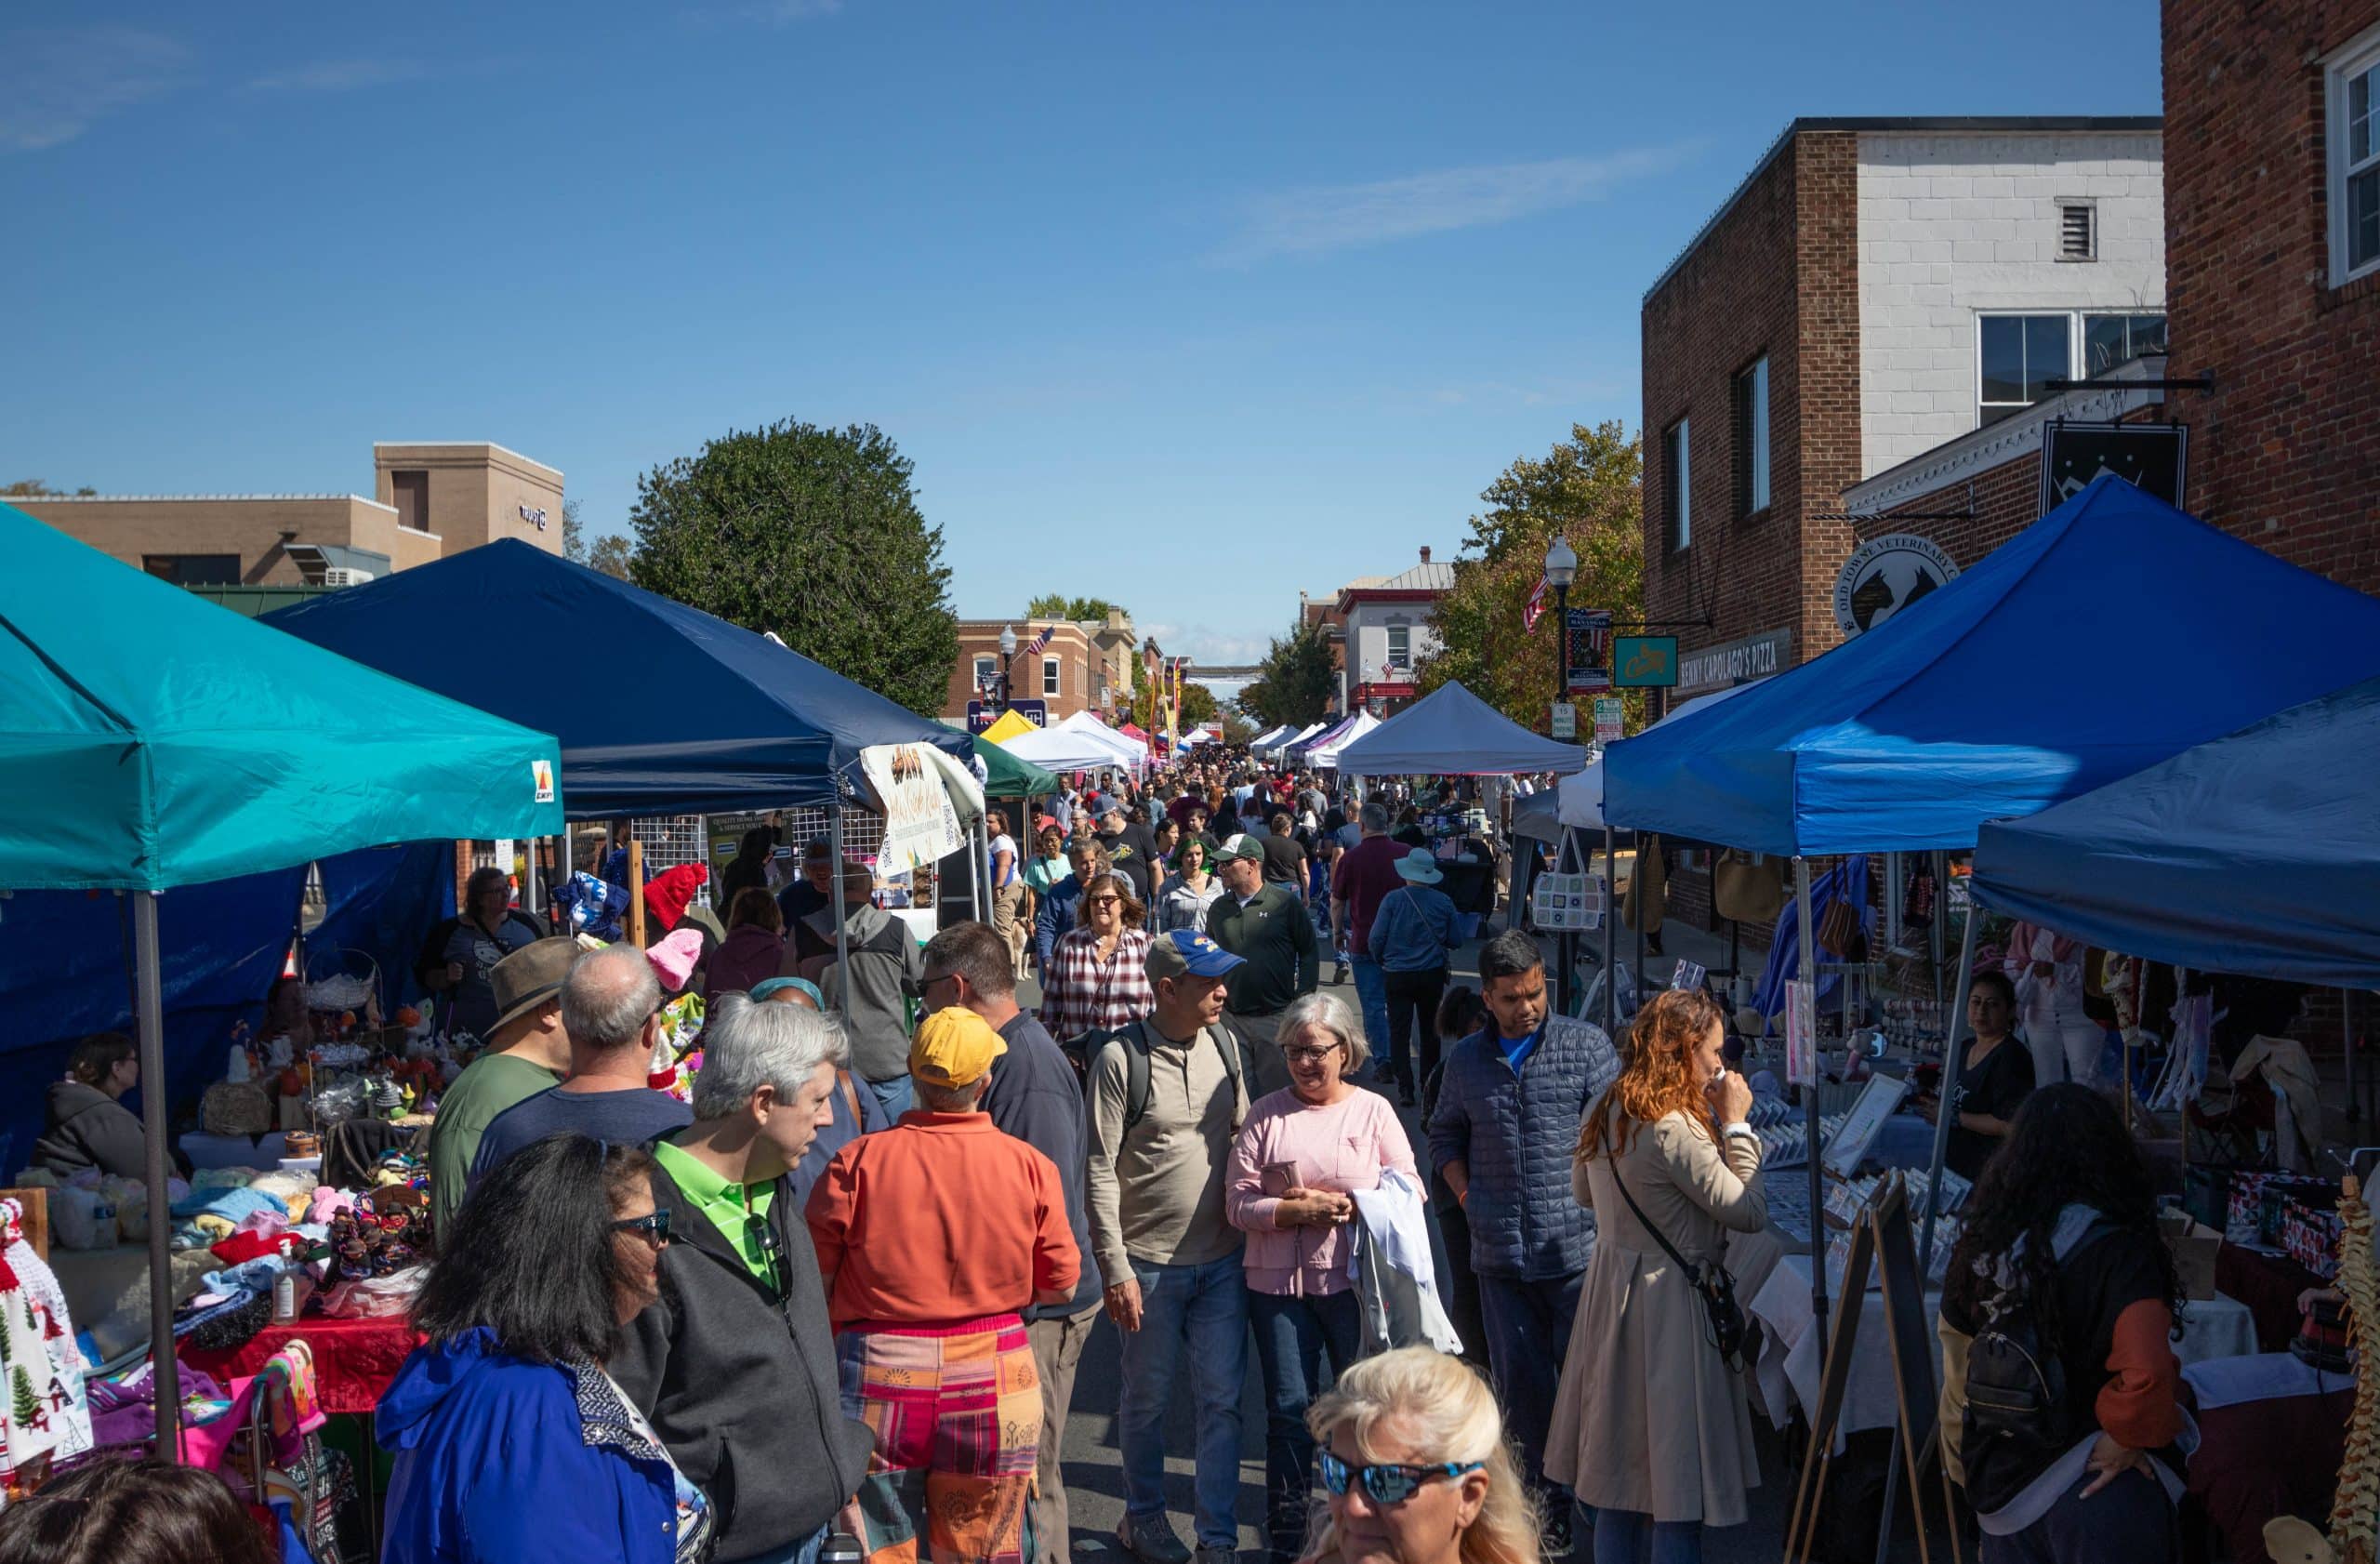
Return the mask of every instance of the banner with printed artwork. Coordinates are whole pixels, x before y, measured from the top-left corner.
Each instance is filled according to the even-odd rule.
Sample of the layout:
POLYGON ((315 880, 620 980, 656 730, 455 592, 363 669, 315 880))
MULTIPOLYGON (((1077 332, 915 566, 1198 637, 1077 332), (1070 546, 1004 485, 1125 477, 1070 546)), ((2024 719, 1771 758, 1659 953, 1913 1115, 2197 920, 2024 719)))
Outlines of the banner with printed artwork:
POLYGON ((884 842, 876 865, 880 874, 894 875, 930 865, 960 850, 967 842, 959 813, 951 799, 944 773, 926 748, 916 744, 865 747, 860 755, 862 772, 885 819, 884 842))

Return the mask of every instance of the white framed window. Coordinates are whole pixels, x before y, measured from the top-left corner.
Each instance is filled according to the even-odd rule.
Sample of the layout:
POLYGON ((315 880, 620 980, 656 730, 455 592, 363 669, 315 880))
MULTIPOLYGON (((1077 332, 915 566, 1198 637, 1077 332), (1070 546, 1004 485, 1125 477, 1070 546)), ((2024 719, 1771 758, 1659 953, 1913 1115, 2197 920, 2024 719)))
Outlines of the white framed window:
POLYGON ((973 681, 976 687, 981 688, 990 684, 997 676, 997 662, 995 656, 988 655, 976 655, 973 659, 973 681))
POLYGON ((1062 662, 1058 656, 1045 656, 1042 659, 1042 694, 1044 697, 1056 698, 1061 693, 1062 662))
POLYGON ((1387 667, 1393 670, 1406 670, 1411 668, 1410 646, 1411 629, 1408 625, 1392 624, 1385 629, 1387 667))
POLYGON ((2328 202, 2333 285, 2338 285, 2380 270, 2380 28, 2353 42, 2327 69, 2328 202))
POLYGON ((2166 352, 2166 321, 2162 313, 2057 311, 2017 313, 1984 313, 1977 315, 1977 394, 1979 428, 2043 400, 2049 380, 2098 378, 2143 355, 2166 352))
POLYGON ((1768 508, 1770 504, 1770 424, 1768 387, 1768 359, 1765 354, 1733 378, 1735 393, 1737 516, 1740 521, 1768 508))
POLYGON ((1687 549, 1691 542, 1689 420, 1683 417, 1663 431, 1662 442, 1664 522, 1669 549, 1674 552, 1687 549))

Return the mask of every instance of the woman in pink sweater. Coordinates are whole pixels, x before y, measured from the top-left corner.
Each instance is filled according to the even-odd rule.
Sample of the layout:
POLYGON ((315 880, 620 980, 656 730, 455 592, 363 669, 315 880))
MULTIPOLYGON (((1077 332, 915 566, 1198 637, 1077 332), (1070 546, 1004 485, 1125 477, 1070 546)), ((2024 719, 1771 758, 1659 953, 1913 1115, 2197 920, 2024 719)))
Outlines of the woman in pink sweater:
POLYGON ((1385 1168, 1417 1178, 1414 1154, 1388 1097, 1353 1084, 1368 1054, 1350 1008, 1333 994, 1318 991, 1300 997, 1285 1011, 1278 1036, 1292 1083, 1256 1101, 1233 1146, 1226 1192, 1227 1219, 1248 1234, 1243 1261, 1266 1399, 1268 1523, 1275 1564, 1292 1564, 1303 1541, 1315 1441, 1305 1424, 1306 1407, 1323 1386, 1326 1356, 1335 1376, 1357 1359, 1361 1336, 1359 1307, 1347 1272, 1355 1193, 1376 1188, 1385 1168))

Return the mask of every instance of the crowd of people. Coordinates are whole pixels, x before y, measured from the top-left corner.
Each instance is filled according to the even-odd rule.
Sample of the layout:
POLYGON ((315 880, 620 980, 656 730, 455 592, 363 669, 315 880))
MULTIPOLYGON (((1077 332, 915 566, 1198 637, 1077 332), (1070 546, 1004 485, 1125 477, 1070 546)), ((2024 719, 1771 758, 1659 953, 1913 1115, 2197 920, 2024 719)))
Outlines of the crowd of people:
MULTIPOLYGON (((1620 1040, 1554 1009, 1537 938, 1494 927, 1493 851, 1472 832, 1434 851, 1397 789, 1343 802, 1309 775, 1202 762, 1068 789, 1031 820, 989 819, 984 921, 946 923, 922 946, 870 899, 868 869, 811 842, 781 886, 760 834, 721 876, 729 918, 702 974, 709 1006, 689 1105, 647 1084, 665 995, 644 951, 543 935, 475 880, 422 968, 486 1044, 444 1094, 430 1145, 439 1250, 412 1314, 421 1341, 378 1406, 377 1437, 393 1460, 382 1555, 391 1564, 581 1559, 797 1561, 841 1558, 1066 1564, 1071 1535, 1064 1440, 1086 1345, 1104 1320, 1119 1337, 1119 1372, 1091 1398, 1115 1409, 1124 1507, 1117 1542, 1144 1564, 1225 1564, 1254 1520, 1276 1563, 1526 1564, 1568 1553, 1606 1564, 1699 1559, 1703 1529, 1741 1523, 1760 1478, 1740 1362, 1706 1300, 1732 1240, 1767 1221, 1751 1085, 1726 1063, 1727 1016, 1699 987, 1655 993, 1620 1040), (1252 1372, 1264 1418, 1262 1515, 1240 1504, 1241 1404, 1252 1372), (1193 1462, 1188 1541, 1168 1510, 1167 1459, 1193 1462), (1448 863, 1486 859, 1488 895, 1447 894, 1448 863), (1378 1278, 1435 1251, 1419 1301, 1378 1278), (1450 985, 1454 951, 1479 936, 1476 988, 1450 985), (1166 1426, 1186 1408, 1192 1448, 1169 1451, 1166 1426)), ((1987 1560, 2167 1557, 2180 1401, 2167 1339, 2179 1298, 2136 1152, 2105 1101, 2079 1083, 2041 1088, 2013 1026, 2055 986, 2057 950, 2037 984, 1978 976, 1950 1162, 1979 1179, 1950 1271, 1944 1427, 1977 1503, 1987 1560), (1996 1350, 1977 1341, 2027 1311, 2066 1367, 2036 1462, 2001 1438, 1958 1444, 1996 1350)), ((86 1044, 53 1101, 52 1157, 122 1163, 130 1048, 118 1037, 86 1044)), ((95 1503, 97 1478, 0 1517, 0 1555, 68 1505, 95 1503)))

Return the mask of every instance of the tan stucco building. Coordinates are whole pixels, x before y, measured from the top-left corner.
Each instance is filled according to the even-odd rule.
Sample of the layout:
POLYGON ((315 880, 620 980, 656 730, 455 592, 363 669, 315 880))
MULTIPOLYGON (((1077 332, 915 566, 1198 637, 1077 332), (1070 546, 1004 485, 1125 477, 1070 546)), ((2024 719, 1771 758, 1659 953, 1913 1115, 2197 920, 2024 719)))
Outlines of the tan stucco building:
POLYGON ((563 473, 489 443, 385 443, 375 444, 375 497, 353 495, 112 496, 23 497, 10 503, 84 543, 163 578, 192 586, 350 584, 416 565, 502 537, 516 537, 557 554, 562 550, 563 473))

